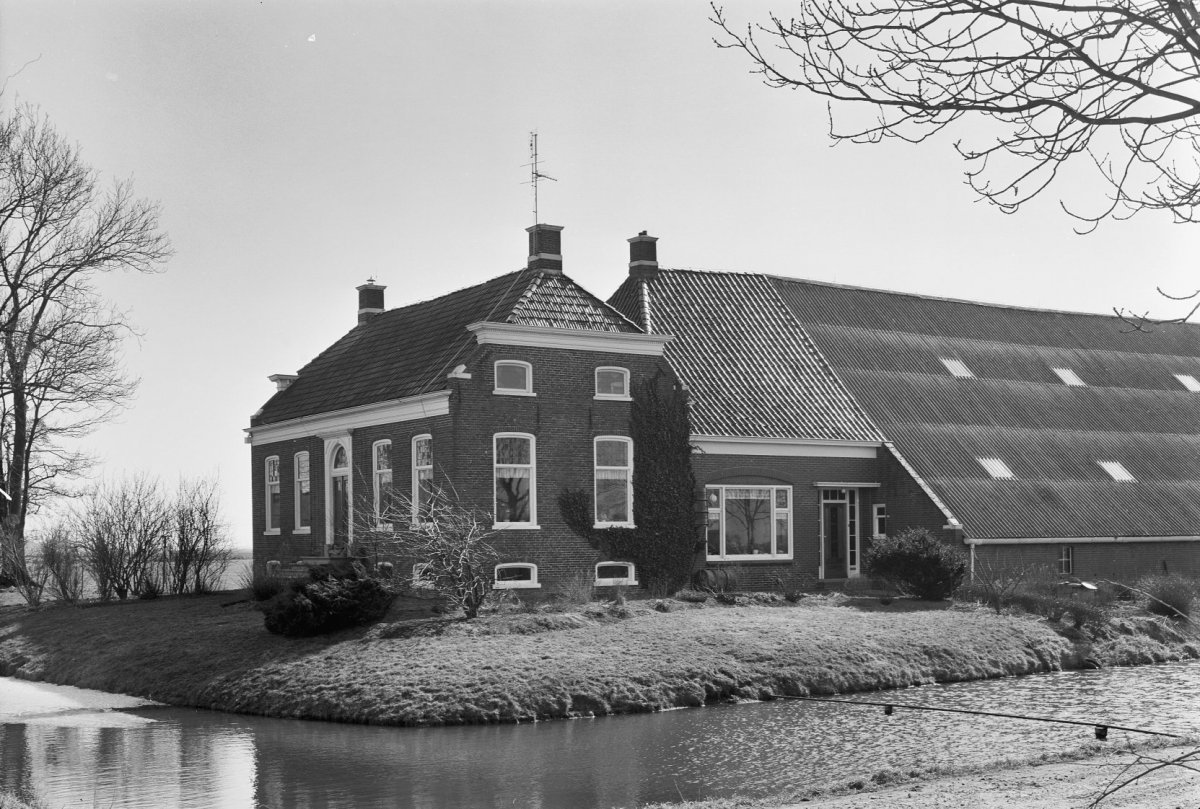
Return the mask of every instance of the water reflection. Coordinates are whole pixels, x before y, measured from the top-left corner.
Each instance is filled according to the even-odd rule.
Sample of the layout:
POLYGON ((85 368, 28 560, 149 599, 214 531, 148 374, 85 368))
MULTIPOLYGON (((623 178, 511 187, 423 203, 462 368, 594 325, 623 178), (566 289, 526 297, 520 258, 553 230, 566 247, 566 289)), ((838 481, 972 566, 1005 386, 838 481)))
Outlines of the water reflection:
MULTIPOLYGON (((136 710, 141 726, 115 721, 119 714, 96 714, 89 725, 74 714, 53 725, 47 718, 0 726, 0 788, 34 787, 53 806, 73 804, 132 807, 467 807, 625 807, 648 801, 774 792, 870 775, 883 769, 993 761, 997 750, 1020 757, 1084 746, 1092 737, 1091 729, 949 714, 900 711, 889 717, 878 709, 790 701, 605 719, 471 728, 396 729, 268 719, 164 708, 136 710)), ((1200 666, 1172 666, 1073 673, 887 692, 895 701, 1044 715, 1189 733, 1200 733, 1200 666)), ((5 681, 0 678, 0 705, 4 704, 5 681)))

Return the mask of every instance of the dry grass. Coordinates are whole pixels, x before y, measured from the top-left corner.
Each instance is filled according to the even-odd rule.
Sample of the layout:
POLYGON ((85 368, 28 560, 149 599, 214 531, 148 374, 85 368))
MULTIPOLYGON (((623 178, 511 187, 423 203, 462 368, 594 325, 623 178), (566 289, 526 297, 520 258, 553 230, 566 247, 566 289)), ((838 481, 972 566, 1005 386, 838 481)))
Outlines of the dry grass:
MULTIPOLYGON (((465 622, 427 616, 312 639, 286 639, 266 633, 259 613, 245 603, 222 607, 229 594, 92 607, 0 613, 0 673, 144 696, 173 704, 282 716, 407 725, 492 722, 651 710, 723 700, 843 692, 1030 673, 1058 668, 1071 645, 1041 622, 969 611, 863 612, 833 605, 828 599, 806 599, 797 606, 692 607, 661 613, 633 601, 621 613, 597 611, 554 615, 522 614, 465 622)), ((402 603, 390 618, 411 619, 413 603, 402 603)))

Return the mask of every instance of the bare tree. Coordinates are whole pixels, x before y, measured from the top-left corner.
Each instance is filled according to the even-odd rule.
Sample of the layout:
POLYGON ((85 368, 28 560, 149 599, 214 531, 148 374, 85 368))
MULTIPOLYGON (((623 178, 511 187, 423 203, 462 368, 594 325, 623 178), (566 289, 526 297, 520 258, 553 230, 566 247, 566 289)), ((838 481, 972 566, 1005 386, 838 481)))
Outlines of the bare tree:
POLYGON ((73 528, 88 568, 95 581, 100 599, 115 597, 120 598, 165 590, 161 562, 172 526, 172 510, 164 499, 157 481, 143 476, 124 480, 120 483, 100 485, 87 495, 75 515, 73 528))
POLYGON ((83 162, 77 148, 65 140, 36 109, 26 106, 0 116, 0 489, 0 539, 12 548, 6 556, 13 561, 23 557, 26 516, 48 496, 60 491, 63 480, 85 471, 88 459, 68 445, 112 415, 131 395, 137 382, 126 375, 119 362, 119 344, 130 328, 124 315, 104 302, 94 286, 98 274, 118 269, 151 272, 171 254, 167 238, 159 231, 157 206, 134 197, 129 182, 118 182, 105 192, 98 187, 97 173, 83 162))
POLYGON ((174 501, 170 505, 170 529, 162 555, 167 591, 174 593, 202 593, 216 590, 230 562, 231 548, 226 528, 221 515, 219 489, 215 478, 180 482, 174 501))
POLYGON ((1108 203, 1089 213, 1070 212, 1089 230, 1105 217, 1124 218, 1144 209, 1169 210, 1177 221, 1196 221, 1200 212, 1200 29, 1196 0, 1108 0, 1098 3, 1057 0, 800 0, 795 18, 770 15, 769 23, 737 26, 714 4, 712 19, 722 32, 715 44, 744 51, 769 87, 806 89, 830 100, 830 136, 857 142, 876 142, 887 136, 918 143, 968 115, 992 124, 975 144, 956 142, 971 188, 1006 212, 1012 212, 1045 189, 1069 161, 1086 163, 1102 181, 1108 203), (856 120, 855 106, 870 114, 856 120))

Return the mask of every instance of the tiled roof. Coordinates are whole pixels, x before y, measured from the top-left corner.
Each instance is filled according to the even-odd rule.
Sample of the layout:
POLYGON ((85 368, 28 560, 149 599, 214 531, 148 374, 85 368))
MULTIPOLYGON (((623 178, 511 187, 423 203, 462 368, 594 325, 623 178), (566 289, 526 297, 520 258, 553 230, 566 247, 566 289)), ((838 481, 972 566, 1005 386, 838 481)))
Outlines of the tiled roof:
POLYGON ((287 389, 271 397, 253 423, 267 424, 427 393, 446 388, 446 375, 457 365, 467 361, 476 342, 465 326, 484 321, 522 325, 637 333, 640 329, 612 308, 578 286, 566 276, 524 269, 430 300, 383 312, 358 325, 301 369, 297 378, 287 389))
POLYGON ((1132 333, 1115 317, 987 305, 778 278, 770 282, 870 417, 960 521, 969 537, 1177 536, 1200 534, 1200 394, 1188 391, 1173 374, 1200 374, 1200 326, 1184 325, 1132 333), (992 480, 976 458, 999 457, 1014 471, 1014 480, 992 480), (1137 482, 1116 482, 1096 464, 1100 460, 1120 461, 1137 482), (955 378, 939 359, 959 359, 973 372, 975 378, 955 378), (1052 368, 1073 370, 1087 387, 1067 386, 1052 368))
POLYGON ((629 278, 609 301, 631 318, 645 324, 647 315, 653 332, 673 335, 664 352, 667 360, 689 390, 694 433, 705 435, 859 441, 878 441, 882 439, 824 363, 804 333, 782 303, 765 276, 661 269, 653 280, 629 278))

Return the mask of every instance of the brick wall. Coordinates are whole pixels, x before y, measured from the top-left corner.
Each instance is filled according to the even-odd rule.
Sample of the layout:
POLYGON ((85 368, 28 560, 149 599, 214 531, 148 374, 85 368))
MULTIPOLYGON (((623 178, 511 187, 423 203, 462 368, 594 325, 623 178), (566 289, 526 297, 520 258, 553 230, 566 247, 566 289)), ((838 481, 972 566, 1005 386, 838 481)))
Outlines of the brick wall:
POLYGON ((1058 575, 1061 548, 1068 544, 1073 550, 1073 576, 1084 580, 1107 579, 1131 584, 1140 577, 1152 574, 1171 573, 1200 578, 1200 542, 1148 542, 1122 541, 1089 543, 1054 542, 1032 545, 976 545, 976 570, 981 573, 989 567, 995 568, 1035 566, 1036 570, 1052 575, 1058 575))

